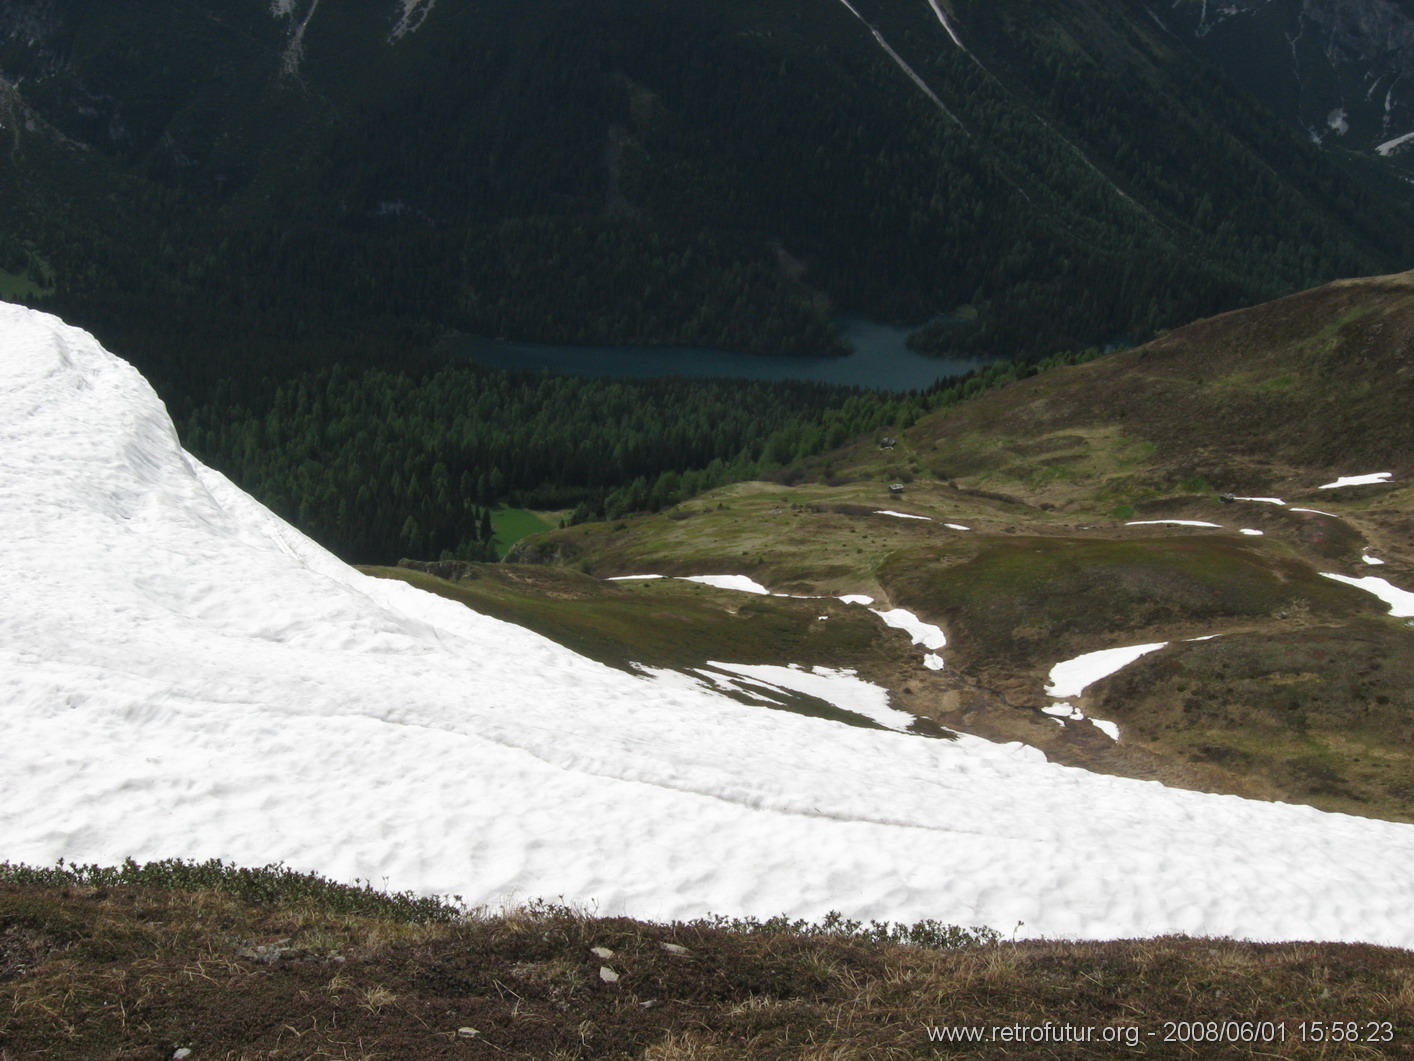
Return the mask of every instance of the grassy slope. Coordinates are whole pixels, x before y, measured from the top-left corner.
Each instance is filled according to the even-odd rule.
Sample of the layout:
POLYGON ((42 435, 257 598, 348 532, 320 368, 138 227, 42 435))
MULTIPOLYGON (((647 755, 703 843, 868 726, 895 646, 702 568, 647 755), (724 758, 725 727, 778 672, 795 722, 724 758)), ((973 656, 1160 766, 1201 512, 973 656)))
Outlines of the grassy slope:
POLYGON ((780 483, 740 483, 656 516, 558 531, 524 542, 515 557, 578 566, 596 575, 742 573, 789 592, 866 593, 915 611, 949 632, 948 672, 925 676, 898 670, 888 683, 901 701, 944 724, 993 737, 1028 740, 1059 761, 1177 784, 1405 820, 1414 819, 1414 735, 1408 729, 1410 630, 1372 596, 1321 577, 1321 572, 1383 576, 1399 586, 1414 586, 1414 374, 1404 353, 1414 340, 1414 273, 1341 283, 1189 326, 1141 348, 1026 380, 922 419, 885 451, 866 438, 789 471, 780 483), (1100 648, 1219 634, 1218 642, 1181 642, 1088 692, 1087 713, 1121 722, 1124 738, 1117 746, 1085 723, 1061 728, 1039 715, 1046 673, 1059 660, 1100 648), (1337 475, 1391 470, 1394 483, 1328 491, 1317 488, 1337 475), (1125 525, 1129 520, 1202 519, 1222 529, 1125 525), (1219 503, 1220 492, 1286 498, 1289 508, 1255 502, 1219 503), (880 508, 931 516, 933 523, 877 515, 880 508), (1366 551, 1388 561, 1378 569, 1360 562, 1366 551))
POLYGON ((548 523, 534 512, 521 508, 512 508, 502 505, 490 511, 498 555, 503 558, 517 542, 523 538, 550 528, 552 524, 548 523))
MULTIPOLYGON (((464 604, 484 614, 527 627, 587 657, 629 671, 636 665, 690 672, 715 661, 737 664, 786 664, 855 668, 884 683, 914 659, 907 636, 879 625, 869 613, 834 601, 804 600, 743 594, 678 580, 654 580, 607 583, 575 571, 531 565, 438 563, 422 567, 365 568, 366 573, 397 579, 464 604)), ((869 728, 878 726, 864 717, 804 694, 773 695, 786 709, 869 728)), ((760 700, 741 695, 739 701, 760 705, 760 700)), ((937 736, 936 727, 923 726, 924 732, 937 736)))
POLYGON ((893 1057, 1110 1058, 1126 1052, 1123 1046, 1066 1042, 941 1047, 928 1041, 928 1028, 1053 1023, 1139 1029, 1142 1053, 1165 1057, 1267 1057, 1341 1059, 1414 1056, 1414 954, 1368 946, 1299 944, 1265 945, 1180 937, 1105 943, 1007 942, 934 949, 787 925, 652 924, 547 907, 447 921, 393 901, 381 909, 357 889, 352 906, 337 887, 300 887, 301 877, 267 889, 270 875, 255 871, 233 889, 229 879, 199 884, 136 868, 118 884, 35 882, 9 871, 0 882, 0 1056, 28 1061, 154 1061, 186 1048, 193 1059, 520 1059, 538 1061, 641 1058, 645 1061, 879 1061, 893 1057), (1284 1021, 1285 1044, 1164 1045, 1164 1021, 1284 1021), (1300 1021, 1356 1021, 1358 1032, 1393 1037, 1379 1043, 1301 1042, 1300 1021))

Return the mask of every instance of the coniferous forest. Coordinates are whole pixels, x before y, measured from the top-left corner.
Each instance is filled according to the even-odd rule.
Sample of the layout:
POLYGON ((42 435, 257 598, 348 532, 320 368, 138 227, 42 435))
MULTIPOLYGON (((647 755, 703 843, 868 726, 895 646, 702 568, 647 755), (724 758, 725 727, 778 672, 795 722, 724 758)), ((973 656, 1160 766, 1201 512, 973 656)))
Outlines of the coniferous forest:
POLYGON ((480 513, 500 501, 600 515, 663 503, 687 489, 751 473, 892 417, 879 410, 911 400, 792 385, 554 381, 496 375, 446 361, 437 344, 451 333, 576 344, 648 343, 815 355, 844 353, 832 313, 920 324, 919 349, 1033 361, 1063 350, 1145 339, 1159 329, 1335 278, 1413 266, 1414 217, 1401 176, 1381 159, 1318 146, 1239 90, 1148 13, 1124 2, 952 1, 955 41, 925 0, 712 0, 549 0, 435 4, 415 29, 399 29, 389 0, 316 6, 168 0, 119 7, 99 0, 8 0, 0 19, 0 297, 23 300, 83 326, 140 367, 171 406, 189 447, 348 558, 486 550, 480 513))
POLYGON ((1099 356, 1093 349, 1028 363, 1002 362, 919 393, 903 395, 808 383, 670 379, 610 380, 496 371, 470 366, 447 366, 422 373, 348 370, 337 365, 280 386, 269 400, 250 408, 219 393, 178 421, 185 443, 319 542, 352 562, 386 562, 403 556, 495 560, 488 509, 498 503, 568 512, 569 523, 660 510, 717 485, 775 474, 793 461, 829 450, 860 435, 902 429, 922 415, 1019 378, 1099 356))

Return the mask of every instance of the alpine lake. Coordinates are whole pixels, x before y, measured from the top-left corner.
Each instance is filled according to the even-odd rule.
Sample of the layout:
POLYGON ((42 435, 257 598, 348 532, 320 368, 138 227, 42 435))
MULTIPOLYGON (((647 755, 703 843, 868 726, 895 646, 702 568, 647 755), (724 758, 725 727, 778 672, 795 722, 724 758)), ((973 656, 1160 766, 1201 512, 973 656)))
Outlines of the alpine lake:
POLYGON ((811 357, 746 353, 707 348, 675 346, 580 346, 531 343, 460 336, 448 341, 445 349, 484 366, 503 370, 540 371, 589 377, 640 378, 676 376, 698 378, 734 378, 754 380, 802 380, 891 391, 926 389, 939 379, 960 375, 994 362, 997 358, 953 359, 924 356, 908 348, 905 341, 915 327, 882 324, 843 314, 834 319, 841 335, 854 352, 844 357, 811 357))

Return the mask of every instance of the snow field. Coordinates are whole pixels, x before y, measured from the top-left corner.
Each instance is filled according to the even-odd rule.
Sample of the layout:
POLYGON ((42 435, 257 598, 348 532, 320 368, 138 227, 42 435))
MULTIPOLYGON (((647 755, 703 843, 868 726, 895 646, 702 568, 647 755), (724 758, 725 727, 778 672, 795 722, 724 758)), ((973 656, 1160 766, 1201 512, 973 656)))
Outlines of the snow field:
MULTIPOLYGON (((252 865, 280 859, 294 867, 496 904, 543 896, 658 920, 715 912, 949 921, 1054 936, 1105 938, 1183 931, 1254 938, 1357 940, 1414 945, 1414 827, 1194 792, 1056 766, 1032 749, 966 737, 947 742, 848 727, 743 705, 704 689, 694 675, 634 676, 596 664, 533 634, 404 585, 360 576, 181 451, 161 403, 138 375, 85 334, 41 313, 0 305, 0 544, 9 574, 0 597, 0 704, 8 738, 0 744, 0 857, 36 862, 221 857, 252 865)), ((784 668, 794 681, 831 681, 840 696, 865 697, 857 677, 784 668)))

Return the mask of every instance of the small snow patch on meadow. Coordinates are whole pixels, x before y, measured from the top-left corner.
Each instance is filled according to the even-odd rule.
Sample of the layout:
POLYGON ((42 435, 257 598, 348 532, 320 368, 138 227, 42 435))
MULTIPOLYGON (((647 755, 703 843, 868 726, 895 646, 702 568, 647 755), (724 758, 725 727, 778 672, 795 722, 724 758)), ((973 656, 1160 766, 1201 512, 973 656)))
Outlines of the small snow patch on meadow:
POLYGON ((908 633, 914 643, 930 650, 935 650, 946 646, 947 641, 944 633, 938 626, 922 622, 914 613, 901 608, 897 608, 886 611, 872 609, 887 625, 908 633))
POLYGON ((1116 723, 1109 721, 1092 718, 1089 721, 1113 740, 1118 742, 1120 738, 1119 733, 1119 729, 1116 723))
POLYGON ((1318 489, 1332 489, 1350 486, 1364 485, 1388 482, 1392 478, 1393 472, 1381 472, 1362 475, 1340 477, 1336 481, 1321 485, 1318 489))
POLYGON ((1394 586, 1388 580, 1374 576, 1366 576, 1358 578, 1323 572, 1323 576, 1364 590, 1375 595, 1390 606, 1390 612, 1392 616, 1403 618, 1414 617, 1414 593, 1394 586))
POLYGON ((1049 683, 1045 690, 1047 695, 1061 698, 1080 695, 1091 684, 1116 672, 1144 655, 1166 647, 1166 642, 1098 650, 1056 664, 1049 673, 1049 683))
POLYGON ((1249 536, 1261 536, 1265 534, 1262 530, 1249 528, 1243 528, 1239 530, 1241 534, 1249 536))
MULTIPOLYGON (((1051 717, 1060 724, 1064 725, 1068 722, 1077 722, 1086 721, 1087 717, 1082 710, 1068 702, 1060 702, 1041 708, 1042 712, 1051 717)), ((1114 741, 1119 742, 1119 732, 1117 724, 1109 721, 1089 717, 1090 722, 1114 741)))
POLYGON ((1258 502, 1272 504, 1285 507, 1286 503, 1283 499, 1272 497, 1258 497, 1236 496, 1232 499, 1239 501, 1258 502))
POLYGON ((1362 561, 1368 565, 1384 565, 1386 562, 1367 553, 1362 555, 1362 561))
POLYGON ((770 590, 746 576, 736 575, 701 575, 699 576, 684 576, 682 580, 700 583, 716 588, 751 593, 761 595, 771 595, 770 590))
POLYGON ((878 514, 900 518, 930 521, 933 521, 931 517, 922 516, 910 514, 889 510, 875 510, 874 514, 878 514))
POLYGON ((1209 522, 1192 520, 1170 519, 1162 519, 1158 520, 1134 521, 1127 522, 1126 526, 1161 525, 1187 526, 1213 528, 1219 528, 1220 525, 1209 522))

